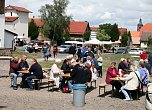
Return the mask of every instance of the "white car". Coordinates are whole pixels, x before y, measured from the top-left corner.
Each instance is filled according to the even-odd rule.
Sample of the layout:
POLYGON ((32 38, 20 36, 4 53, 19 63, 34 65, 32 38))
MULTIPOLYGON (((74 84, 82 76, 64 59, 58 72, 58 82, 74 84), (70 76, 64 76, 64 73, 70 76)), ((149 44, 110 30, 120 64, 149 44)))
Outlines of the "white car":
POLYGON ((138 48, 134 48, 130 49, 131 50, 127 53, 132 54, 139 55, 144 51, 142 49, 138 48))
POLYGON ((71 47, 66 45, 62 45, 58 47, 58 52, 61 53, 67 53, 69 51, 69 47, 71 47))

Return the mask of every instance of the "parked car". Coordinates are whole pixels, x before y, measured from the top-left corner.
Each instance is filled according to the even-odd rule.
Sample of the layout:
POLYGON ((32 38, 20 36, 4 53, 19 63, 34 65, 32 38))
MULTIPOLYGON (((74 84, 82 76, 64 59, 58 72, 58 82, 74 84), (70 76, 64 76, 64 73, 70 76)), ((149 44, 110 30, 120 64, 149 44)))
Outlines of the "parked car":
POLYGON ((58 47, 58 52, 61 53, 67 53, 69 50, 70 46, 68 45, 62 45, 58 47))
POLYGON ((127 53, 132 54, 139 55, 144 51, 142 49, 138 48, 134 48, 130 49, 131 50, 127 53))
POLYGON ((124 54, 127 53, 127 48, 125 47, 119 47, 116 51, 116 53, 120 53, 124 54))

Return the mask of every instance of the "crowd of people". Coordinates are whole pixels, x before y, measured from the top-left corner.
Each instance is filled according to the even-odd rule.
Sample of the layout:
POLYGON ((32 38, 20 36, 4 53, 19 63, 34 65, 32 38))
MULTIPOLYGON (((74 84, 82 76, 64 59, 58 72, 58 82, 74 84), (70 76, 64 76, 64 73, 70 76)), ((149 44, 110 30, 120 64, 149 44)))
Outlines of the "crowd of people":
MULTIPOLYGON (((122 92, 125 97, 124 101, 125 100, 133 100, 132 95, 130 91, 133 91, 141 89, 142 86, 147 86, 147 85, 150 81, 149 76, 151 72, 151 71, 147 69, 150 69, 146 67, 147 63, 147 59, 140 59, 140 61, 130 61, 132 60, 130 58, 126 58, 128 59, 121 58, 121 60, 119 64, 118 63, 118 68, 117 70, 116 63, 117 62, 112 62, 108 69, 107 70, 106 78, 105 80, 107 84, 111 84, 116 90, 115 92, 118 96, 122 92), (116 80, 112 80, 112 78, 117 78, 115 77, 119 78, 116 80)), ((151 56, 150 54, 149 57, 151 56)))
MULTIPOLYGON (((69 92, 73 93, 73 84, 85 84, 89 86, 88 84, 93 81, 97 81, 97 78, 102 78, 102 69, 103 61, 102 54, 100 49, 96 49, 96 54, 91 51, 91 48, 87 47, 81 48, 83 47, 81 47, 76 50, 75 46, 72 45, 69 50, 70 55, 67 56, 64 60, 62 64, 60 59, 55 59, 55 63, 52 66, 50 71, 49 78, 50 79, 54 80, 55 85, 55 89, 58 91, 69 92), (70 74, 70 77, 62 77, 62 74, 70 74), (66 87, 67 89, 68 87, 68 91, 64 91, 66 87), (61 67, 59 66, 62 65, 61 67)), ((121 58, 121 60, 117 68, 116 66, 116 62, 112 62, 108 69, 107 70, 105 82, 112 85, 116 89, 115 93, 118 94, 123 93, 125 97, 124 101, 125 100, 132 100, 131 92, 127 92, 130 91, 139 89, 140 85, 145 86, 149 83, 149 75, 151 74, 152 60, 152 53, 149 54, 149 57, 144 51, 140 56, 140 61, 133 61, 132 62, 130 58, 124 59, 126 58, 121 58), (116 80, 112 80, 112 78, 116 78, 115 77, 119 78, 116 80)), ((39 79, 43 78, 43 74, 41 65, 39 64, 38 63, 36 59, 32 59, 32 64, 30 68, 26 60, 27 55, 23 55, 21 60, 16 56, 11 60, 10 69, 10 76, 14 77, 13 78, 13 81, 12 86, 15 91, 17 88, 17 77, 22 77, 22 84, 27 86, 28 88, 33 89, 32 79, 38 78, 39 79), (23 69, 23 67, 26 71, 28 69, 31 74, 29 75, 18 73, 18 71, 23 69)), ((48 56, 50 52, 50 49, 48 45, 44 45, 43 48, 43 54, 46 61, 48 60, 48 56)), ((53 48, 54 56, 55 57, 57 52, 57 48, 56 44, 53 48)))
POLYGON ((101 54, 97 54, 95 57, 94 53, 90 50, 92 49, 85 47, 82 51, 82 49, 77 51, 77 55, 76 56, 76 51, 74 46, 71 46, 69 50, 69 51, 71 55, 67 56, 65 60, 64 60, 62 65, 60 69, 59 65, 61 64, 61 60, 60 59, 56 59, 55 62, 56 63, 52 65, 50 75, 51 73, 50 78, 54 80, 56 85, 56 88, 63 91, 66 84, 67 86, 68 84, 69 91, 73 92, 73 84, 88 84, 89 82, 97 80, 98 77, 102 77, 102 64, 103 58, 102 60, 101 54), (69 78, 61 77, 60 73, 61 74, 66 74, 69 73, 70 75, 70 77, 69 78))

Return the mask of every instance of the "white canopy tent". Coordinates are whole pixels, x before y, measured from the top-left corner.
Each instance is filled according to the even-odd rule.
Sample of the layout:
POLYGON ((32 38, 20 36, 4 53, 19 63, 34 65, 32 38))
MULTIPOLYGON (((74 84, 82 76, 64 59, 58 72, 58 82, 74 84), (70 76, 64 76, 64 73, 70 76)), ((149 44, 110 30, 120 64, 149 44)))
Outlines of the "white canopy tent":
POLYGON ((86 44, 84 45, 89 44, 101 45, 108 44, 113 44, 113 42, 109 41, 101 41, 97 39, 93 38, 95 39, 92 39, 83 43, 86 44))
POLYGON ((86 45, 87 44, 93 44, 100 45, 101 44, 101 40, 100 42, 99 40, 94 38, 95 39, 92 39, 83 43, 86 45))

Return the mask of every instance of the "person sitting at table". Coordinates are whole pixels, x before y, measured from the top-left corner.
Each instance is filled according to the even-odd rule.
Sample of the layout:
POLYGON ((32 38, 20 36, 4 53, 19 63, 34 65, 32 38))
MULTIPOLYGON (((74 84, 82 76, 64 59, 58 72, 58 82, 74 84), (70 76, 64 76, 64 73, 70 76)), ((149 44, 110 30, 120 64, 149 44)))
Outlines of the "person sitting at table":
POLYGON ((85 63, 85 67, 84 67, 80 65, 81 61, 81 59, 78 59, 77 62, 76 62, 72 65, 74 66, 72 72, 70 74, 72 80, 68 81, 68 85, 70 90, 73 92, 73 84, 86 84, 86 83, 91 81, 91 73, 90 69, 91 65, 87 62, 85 63), (73 82, 70 82, 71 81, 73 82))
POLYGON ((52 65, 50 73, 50 79, 53 79, 55 82, 56 88, 59 92, 60 90, 60 74, 64 73, 63 72, 63 70, 61 70, 59 66, 60 66, 61 60, 59 59, 55 59, 55 63, 52 65))
MULTIPOLYGON (((27 60, 26 62, 27 56, 26 55, 22 55, 22 57, 21 61, 19 65, 20 65, 20 70, 24 71, 22 70, 28 70, 29 66, 27 60)), ((28 75, 26 74, 27 75, 23 74, 22 77, 21 85, 19 86, 26 86, 26 82, 25 79, 26 79, 28 75)))
POLYGON ((119 81, 113 80, 110 79, 113 78, 117 76, 118 74, 118 70, 116 68, 116 62, 112 62, 110 66, 107 70, 106 79, 105 80, 107 84, 109 84, 113 85, 116 89, 116 93, 119 93, 119 91, 122 85, 119 81))
POLYGON ((130 70, 131 64, 131 59, 129 58, 127 58, 127 64, 126 65, 128 70, 130 70))
POLYGON ((33 79, 42 79, 43 77, 43 73, 41 65, 39 64, 35 58, 32 59, 32 64, 29 70, 29 71, 31 75, 26 78, 27 83, 30 88, 28 89, 33 90, 32 78, 33 79))
POLYGON ((127 69, 127 63, 126 59, 122 58, 121 57, 121 61, 118 66, 118 70, 121 69, 122 73, 127 74, 128 74, 127 69))
POLYGON ((10 68, 9 73, 12 78, 13 76, 12 84, 14 85, 10 85, 13 87, 13 90, 17 90, 17 77, 22 77, 22 74, 17 72, 19 68, 21 60, 20 61, 18 56, 14 57, 12 60, 11 58, 10 64, 10 68))
MULTIPOLYGON (((67 56, 67 57, 64 61, 61 67, 61 70, 63 70, 64 74, 69 73, 71 73, 71 57, 67 56)), ((62 77, 61 86, 61 90, 63 90, 63 85, 64 87, 65 82, 67 79, 67 78, 62 77)), ((69 79, 69 78, 68 77, 68 79, 69 79)))
POLYGON ((131 66, 132 72, 131 71, 129 75, 126 76, 128 77, 121 77, 118 79, 125 81, 125 85, 121 87, 121 92, 124 94, 125 98, 124 100, 132 100, 132 98, 131 94, 128 94, 127 90, 137 90, 137 89, 139 85, 139 81, 140 75, 139 71, 137 71, 138 67, 138 63, 139 65, 138 61, 134 61, 131 66))

